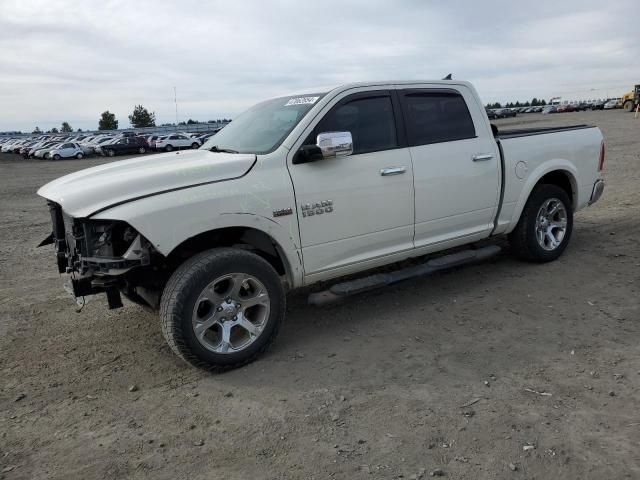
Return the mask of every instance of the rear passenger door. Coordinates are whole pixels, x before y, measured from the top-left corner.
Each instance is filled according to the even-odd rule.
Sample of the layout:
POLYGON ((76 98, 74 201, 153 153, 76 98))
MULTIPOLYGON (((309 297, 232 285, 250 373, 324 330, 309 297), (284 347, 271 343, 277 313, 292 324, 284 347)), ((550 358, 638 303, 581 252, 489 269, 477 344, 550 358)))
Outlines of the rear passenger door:
POLYGON ((457 244, 476 240, 489 234, 493 227, 493 221, 499 199, 499 154, 495 140, 489 133, 484 109, 476 103, 474 94, 464 85, 448 87, 405 89, 399 91, 410 154, 413 162, 415 195, 415 244, 416 248, 458 239, 457 244))

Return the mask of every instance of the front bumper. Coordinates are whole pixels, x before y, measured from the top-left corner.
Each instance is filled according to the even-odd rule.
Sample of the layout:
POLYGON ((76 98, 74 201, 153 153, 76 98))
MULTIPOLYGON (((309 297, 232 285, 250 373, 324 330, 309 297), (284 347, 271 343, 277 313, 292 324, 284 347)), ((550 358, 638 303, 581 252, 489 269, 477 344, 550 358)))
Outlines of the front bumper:
POLYGON ((131 243, 123 247, 117 252, 105 255, 96 256, 94 245, 96 234, 93 230, 90 221, 75 219, 65 214, 57 203, 48 201, 53 227, 53 233, 41 245, 53 243, 55 248, 59 273, 66 273, 72 275, 68 290, 76 299, 98 293, 106 293, 110 309, 122 306, 120 299, 120 289, 123 283, 123 275, 136 267, 149 265, 150 260, 148 250, 146 246, 147 242, 138 233, 131 243))
POLYGON ((600 179, 598 179, 594 184, 589 202, 589 206, 590 205, 598 201, 602 195, 604 190, 604 186, 605 186, 604 180, 600 179))

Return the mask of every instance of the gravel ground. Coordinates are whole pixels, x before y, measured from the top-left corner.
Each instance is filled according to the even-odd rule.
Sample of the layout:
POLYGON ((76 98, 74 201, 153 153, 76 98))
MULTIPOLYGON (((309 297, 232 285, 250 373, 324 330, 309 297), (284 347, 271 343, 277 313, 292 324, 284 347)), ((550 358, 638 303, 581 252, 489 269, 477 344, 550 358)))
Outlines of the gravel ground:
POLYGON ((572 242, 562 259, 547 265, 520 264, 505 252, 495 260, 356 297, 340 305, 318 310, 305 305, 307 291, 289 294, 288 317, 274 346, 259 362, 222 375, 211 375, 182 364, 164 344, 156 316, 131 303, 109 312, 102 297, 90 303, 76 314, 56 271, 51 247, 34 248, 51 230, 45 202, 34 194, 39 186, 63 174, 107 161, 103 158, 55 162, 27 161, 8 155, 0 155, 0 479, 143 479, 235 479, 418 478, 432 474, 454 479, 609 479, 640 478, 640 341, 638 275, 640 263, 640 121, 620 110, 546 115, 531 114, 495 123, 541 125, 593 123, 602 128, 608 145, 605 195, 599 203, 577 215, 572 242))

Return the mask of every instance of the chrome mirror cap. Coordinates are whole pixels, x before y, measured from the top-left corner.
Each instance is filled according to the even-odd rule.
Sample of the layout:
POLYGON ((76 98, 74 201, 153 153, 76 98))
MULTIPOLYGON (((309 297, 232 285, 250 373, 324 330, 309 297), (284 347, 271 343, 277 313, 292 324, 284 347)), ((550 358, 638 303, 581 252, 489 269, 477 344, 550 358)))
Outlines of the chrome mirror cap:
POLYGON ((322 153, 323 158, 331 158, 351 155, 353 152, 353 142, 351 133, 347 131, 342 132, 325 132, 318 134, 316 143, 322 153))

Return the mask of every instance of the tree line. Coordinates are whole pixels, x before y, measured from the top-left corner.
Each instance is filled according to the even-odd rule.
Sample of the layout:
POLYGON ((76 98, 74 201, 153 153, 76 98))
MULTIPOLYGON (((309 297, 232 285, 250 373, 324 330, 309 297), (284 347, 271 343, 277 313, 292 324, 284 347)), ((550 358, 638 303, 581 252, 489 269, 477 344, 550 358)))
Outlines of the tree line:
POLYGON ((499 102, 492 103, 488 103, 485 107, 489 109, 500 108, 526 107, 540 106, 544 106, 548 103, 543 99, 538 99, 534 97, 531 101, 521 102, 517 101, 515 102, 509 102, 503 105, 499 102))
MULTIPOLYGON (((146 108, 141 105, 136 105, 132 113, 128 117, 130 123, 133 128, 155 127, 156 123, 155 112, 149 112, 146 108)), ((102 113, 98 122, 98 130, 117 130, 119 123, 114 114, 107 110, 102 113)), ((68 122, 64 121, 59 129, 55 127, 44 133, 39 127, 36 127, 32 133, 36 134, 45 133, 69 133, 74 131, 68 122)), ((179 122, 178 125, 191 125, 203 123, 189 118, 186 122, 179 122)), ((214 123, 229 122, 232 120, 224 118, 225 119, 210 120, 205 123, 214 123)), ((161 126, 175 126, 175 124, 164 124, 161 126)), ((82 129, 78 129, 77 132, 82 132, 82 129)))

